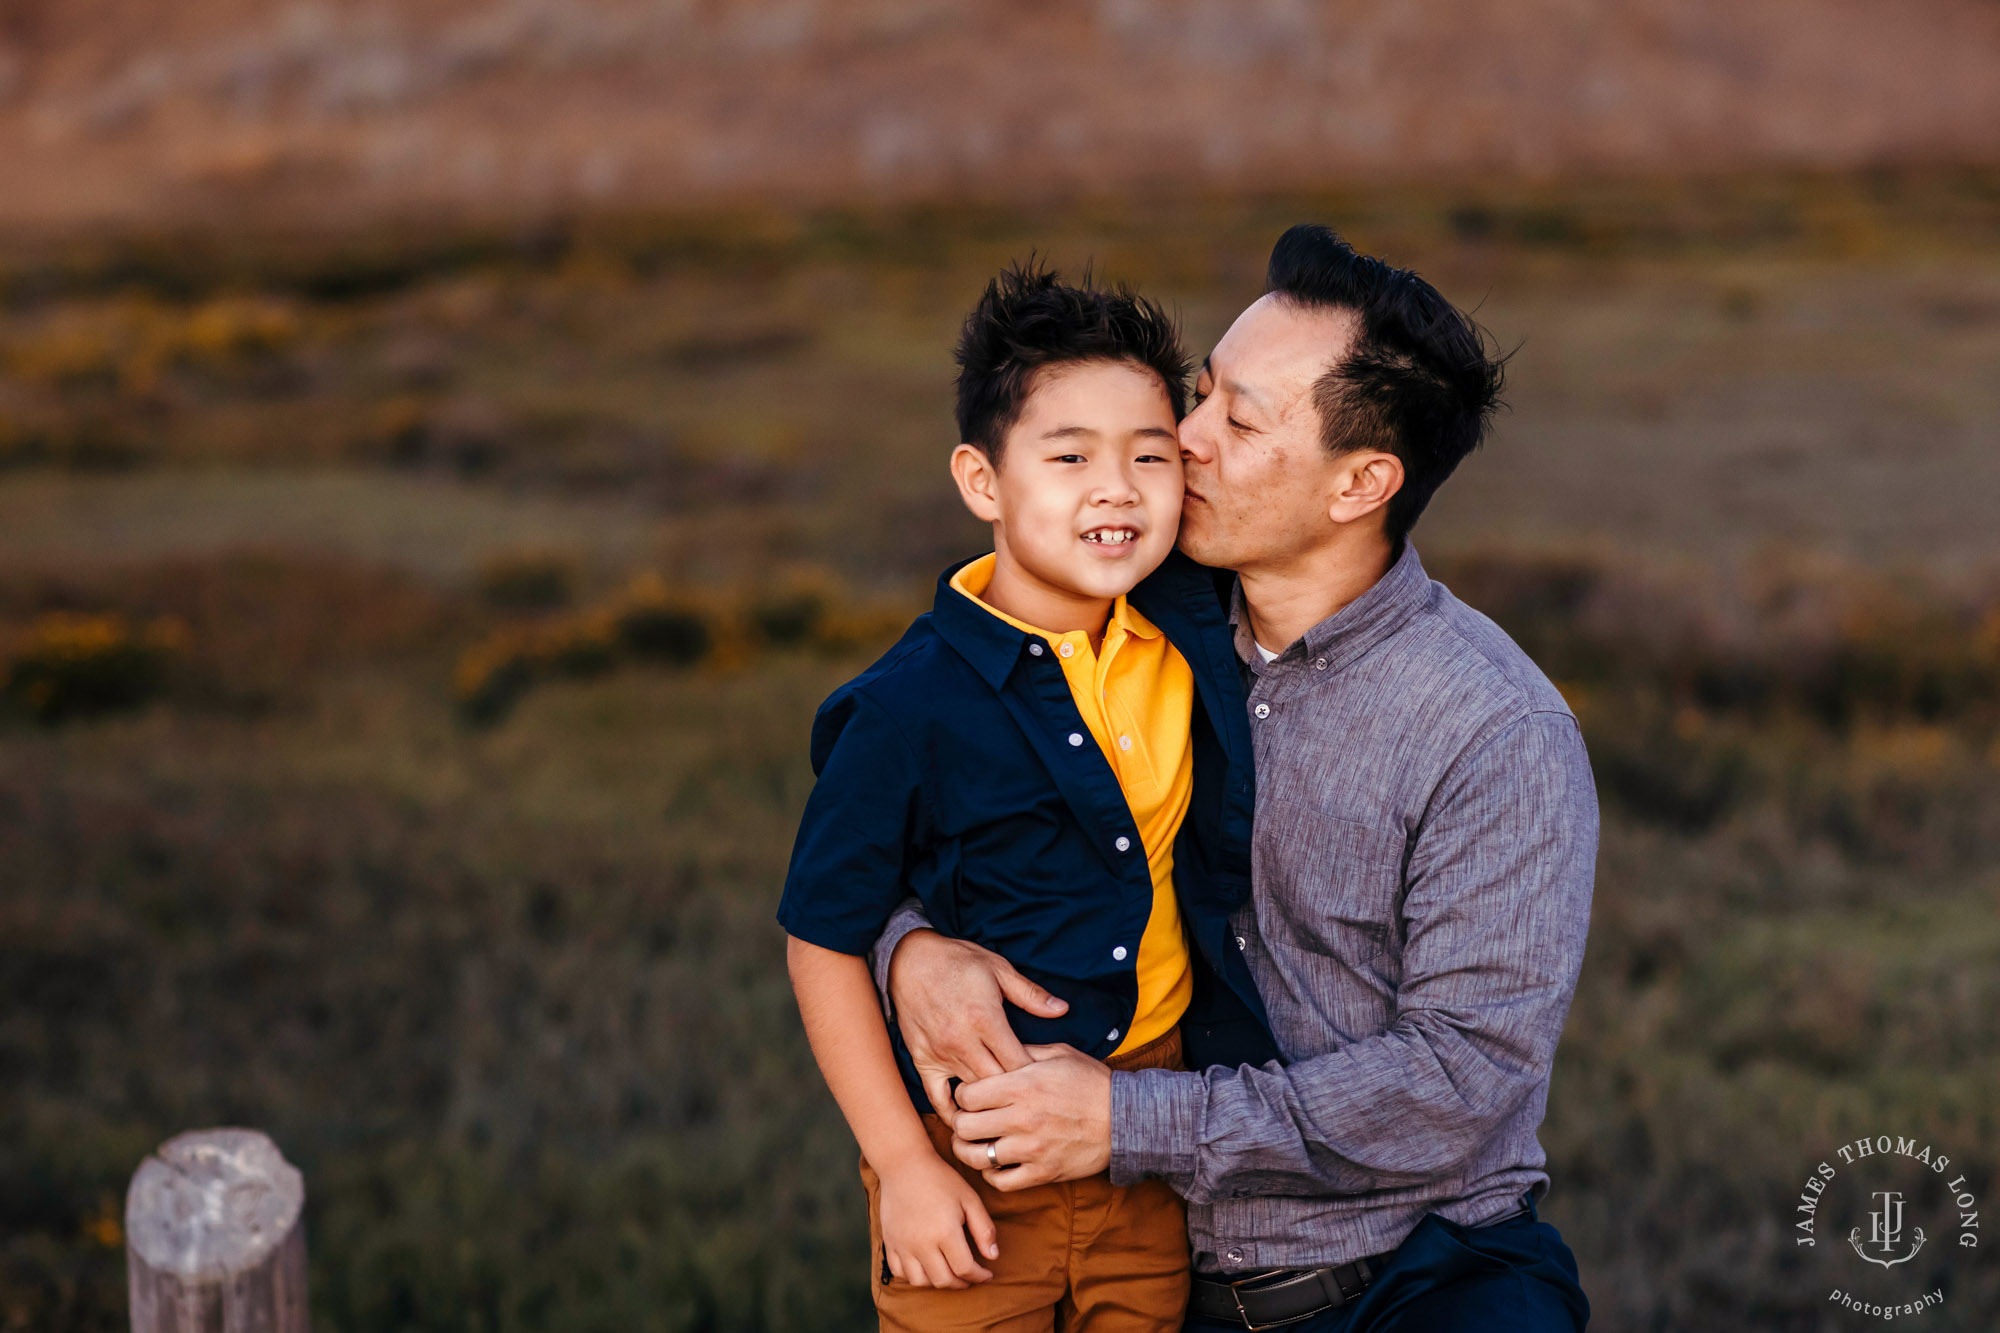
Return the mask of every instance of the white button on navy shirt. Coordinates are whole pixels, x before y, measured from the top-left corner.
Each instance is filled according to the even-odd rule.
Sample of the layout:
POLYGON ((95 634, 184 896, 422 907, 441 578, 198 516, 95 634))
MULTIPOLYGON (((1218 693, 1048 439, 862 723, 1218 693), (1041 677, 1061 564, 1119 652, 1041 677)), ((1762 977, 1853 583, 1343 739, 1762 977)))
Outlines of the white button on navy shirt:
POLYGON ((1043 655, 1044 651, 1043 646, 1039 643, 1030 643, 1029 650, 1032 655, 1039 656, 1043 655))
POLYGON ((1115 946, 1111 953, 1115 961, 1122 961, 1129 955, 1126 946, 1115 946))
POLYGON ((1114 844, 1117 850, 1121 852, 1128 851, 1131 845, 1129 838, 1121 835, 1116 839, 1114 844))
POLYGON ((1069 734, 1068 739, 1069 744, 1075 747, 1080 747, 1083 743, 1083 734, 1074 732, 1069 734))

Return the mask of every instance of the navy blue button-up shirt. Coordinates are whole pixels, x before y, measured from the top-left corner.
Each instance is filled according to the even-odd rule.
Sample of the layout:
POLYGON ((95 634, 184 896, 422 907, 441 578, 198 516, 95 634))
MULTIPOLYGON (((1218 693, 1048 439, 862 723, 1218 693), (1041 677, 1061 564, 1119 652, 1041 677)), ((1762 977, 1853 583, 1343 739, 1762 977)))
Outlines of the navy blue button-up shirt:
MULTIPOLYGON (((1098 747, 1068 742, 1085 728, 1059 662, 1028 650, 1031 636, 995 617, 949 585, 956 566, 941 575, 936 602, 876 664, 828 697, 814 721, 810 756, 818 779, 802 820, 777 918, 790 935, 833 951, 865 956, 900 903, 913 895, 940 932, 979 943, 1070 1003, 1066 1014, 1052 1020, 1009 1010, 1015 1032, 1026 1043, 1066 1042, 1101 1059, 1135 1016, 1137 950, 1117 957, 1113 946, 1141 937, 1152 909, 1153 887, 1140 836, 1115 774, 1098 747)), ((1164 633, 1190 665, 1197 692, 1191 720, 1194 792, 1175 846, 1175 887, 1192 947, 1195 990, 1182 1030, 1191 1067, 1275 1058, 1262 1007, 1227 918, 1248 896, 1254 782, 1242 683, 1214 574, 1176 552, 1128 596, 1133 606, 1164 633)), ((920 1110, 930 1105, 892 1022, 899 1067, 920 1110)))

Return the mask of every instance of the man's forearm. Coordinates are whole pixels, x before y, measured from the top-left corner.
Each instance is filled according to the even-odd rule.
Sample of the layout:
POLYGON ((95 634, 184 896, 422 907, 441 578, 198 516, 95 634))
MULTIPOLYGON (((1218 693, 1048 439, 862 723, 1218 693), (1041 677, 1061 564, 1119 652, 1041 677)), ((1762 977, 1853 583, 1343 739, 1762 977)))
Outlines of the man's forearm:
POLYGON ((911 931, 930 928, 931 924, 923 911, 918 899, 909 896, 898 906, 870 952, 871 969, 884 1014, 893 1018, 894 1008, 890 991, 890 971, 895 949, 911 931))
POLYGON ((1390 1031, 1294 1064, 1187 1072, 1146 1070, 1113 1075, 1111 1177, 1122 1185, 1150 1175, 1163 1178, 1191 1202, 1206 1202, 1246 1194, 1323 1195, 1408 1186, 1455 1173, 1501 1121, 1513 1113, 1545 1077, 1546 1061, 1533 1052, 1483 1052, 1436 1014, 1408 1015, 1390 1031), (1513 1073, 1495 1078, 1492 1070, 1501 1062, 1514 1064, 1513 1073), (1455 1078, 1453 1069, 1481 1068, 1476 1078, 1455 1078))
POLYGON ((1193 1074, 1135 1073, 1113 1079, 1113 1178, 1160 1175, 1191 1201, 1205 1202, 1238 1194, 1334 1194, 1402 1187, 1458 1173, 1546 1084, 1582 960, 1595 862, 1597 814, 1588 766, 1573 719, 1550 711, 1521 717, 1464 758, 1441 787, 1410 853, 1399 936, 1403 941, 1394 1014, 1382 1031, 1283 1066, 1219 1068, 1193 1074))

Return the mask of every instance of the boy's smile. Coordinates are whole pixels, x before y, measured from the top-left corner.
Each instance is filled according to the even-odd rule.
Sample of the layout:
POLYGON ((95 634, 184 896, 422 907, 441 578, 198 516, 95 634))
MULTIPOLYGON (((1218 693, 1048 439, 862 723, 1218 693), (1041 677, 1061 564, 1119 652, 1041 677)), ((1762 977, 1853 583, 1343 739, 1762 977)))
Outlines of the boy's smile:
POLYGON ((1040 371, 995 461, 975 446, 962 444, 953 456, 953 471, 966 503, 976 516, 993 524, 997 566, 983 598, 1009 615, 1052 632, 1101 630, 1113 601, 1158 567, 1172 548, 1178 529, 1183 481, 1175 415, 1164 385, 1155 371, 1123 360, 1059 364, 1040 371))

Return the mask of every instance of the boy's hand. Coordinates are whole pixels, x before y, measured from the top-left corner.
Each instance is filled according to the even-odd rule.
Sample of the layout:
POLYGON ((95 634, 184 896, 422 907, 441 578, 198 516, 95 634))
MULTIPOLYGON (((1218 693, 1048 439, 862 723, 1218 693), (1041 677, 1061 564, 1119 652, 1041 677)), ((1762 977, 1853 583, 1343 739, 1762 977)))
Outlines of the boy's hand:
POLYGON ((889 991, 900 1031, 935 1109, 948 1125, 955 1122, 957 1111, 948 1082, 953 1077, 969 1082, 1030 1065, 1029 1055, 1011 1029, 1003 1008, 1007 1001, 1041 1017, 1058 1017, 1067 1011, 1067 1003, 1021 975, 1005 959, 977 945, 923 929, 912 931, 898 944, 890 962, 889 991))
POLYGON ((956 1290, 989 1280, 993 1273, 979 1263, 966 1239, 968 1231, 986 1259, 998 1258, 997 1229, 972 1186, 934 1153, 913 1154, 890 1172, 880 1172, 880 1217, 886 1260, 893 1276, 914 1286, 956 1290))

